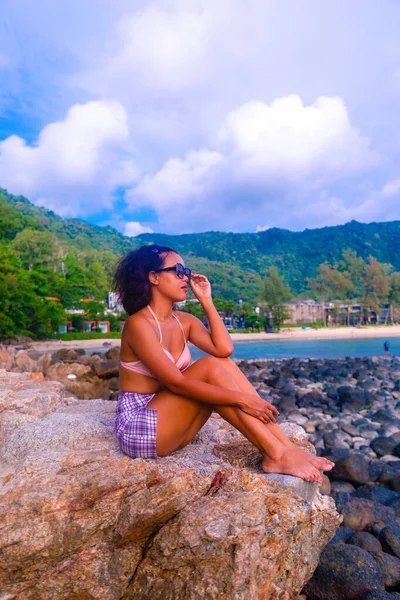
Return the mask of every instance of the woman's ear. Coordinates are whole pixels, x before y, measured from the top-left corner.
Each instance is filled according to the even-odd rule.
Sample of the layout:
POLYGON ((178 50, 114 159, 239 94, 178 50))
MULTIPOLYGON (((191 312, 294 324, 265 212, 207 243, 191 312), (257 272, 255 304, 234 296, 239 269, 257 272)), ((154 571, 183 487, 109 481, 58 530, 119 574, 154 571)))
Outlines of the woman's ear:
POLYGON ((154 271, 150 271, 148 275, 148 278, 150 282, 154 285, 158 285, 159 283, 159 275, 154 271))

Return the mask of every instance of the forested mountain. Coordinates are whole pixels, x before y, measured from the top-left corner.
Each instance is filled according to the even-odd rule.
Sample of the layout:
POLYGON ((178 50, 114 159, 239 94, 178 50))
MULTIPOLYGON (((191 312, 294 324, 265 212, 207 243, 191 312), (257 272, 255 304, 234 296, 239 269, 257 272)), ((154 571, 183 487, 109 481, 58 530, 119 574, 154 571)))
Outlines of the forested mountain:
POLYGON ((400 270, 400 221, 365 224, 352 221, 344 225, 296 232, 275 228, 257 233, 233 233, 211 232, 196 234, 187 234, 178 236, 147 234, 138 237, 145 242, 156 242, 176 247, 188 261, 190 256, 200 257, 223 263, 231 263, 248 272, 252 271, 262 276, 268 267, 276 266, 294 292, 299 293, 306 289, 305 279, 314 277, 318 267, 322 262, 334 263, 339 260, 344 249, 348 248, 354 250, 361 258, 366 259, 371 255, 383 263, 390 263, 396 270, 400 270))
POLYGON ((20 320, 24 321, 24 314, 32 314, 25 321, 25 330, 37 332, 49 318, 45 310, 36 325, 32 325, 33 315, 38 313, 37 302, 47 295, 60 298, 63 306, 70 306, 83 298, 92 297, 98 300, 104 299, 109 290, 112 275, 119 256, 129 250, 144 244, 155 242, 172 247, 178 251, 193 270, 205 273, 212 283, 214 296, 230 300, 242 299, 254 303, 258 301, 264 275, 269 267, 275 266, 296 295, 307 290, 306 278, 315 278, 319 264, 326 261, 333 264, 340 260, 343 250, 350 249, 365 260, 371 255, 382 263, 390 263, 395 271, 400 271, 400 222, 362 224, 354 221, 340 226, 294 232, 276 228, 257 233, 235 233, 213 232, 180 235, 146 234, 133 238, 126 237, 111 227, 100 227, 78 219, 65 219, 46 209, 34 205, 25 198, 11 195, 0 189, 0 338, 6 331, 13 332, 9 322, 10 314, 18 312, 20 320), (29 300, 33 306, 23 305, 29 300))

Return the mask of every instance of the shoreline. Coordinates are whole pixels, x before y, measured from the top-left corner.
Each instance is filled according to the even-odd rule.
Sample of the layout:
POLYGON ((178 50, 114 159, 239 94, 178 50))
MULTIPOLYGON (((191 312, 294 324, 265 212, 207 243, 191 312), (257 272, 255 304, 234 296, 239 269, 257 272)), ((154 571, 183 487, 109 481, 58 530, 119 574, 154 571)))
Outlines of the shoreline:
MULTIPOLYGON (((353 339, 374 338, 383 338, 400 337, 400 325, 394 325, 392 326, 383 326, 313 329, 285 329, 278 333, 236 333, 230 335, 233 342, 259 341, 283 341, 288 340, 292 341, 301 340, 353 339)), ((28 348, 39 352, 54 351, 63 348, 74 348, 91 349, 100 347, 109 348, 120 345, 120 339, 103 339, 83 340, 72 340, 64 341, 60 340, 37 342, 29 342, 28 348)))

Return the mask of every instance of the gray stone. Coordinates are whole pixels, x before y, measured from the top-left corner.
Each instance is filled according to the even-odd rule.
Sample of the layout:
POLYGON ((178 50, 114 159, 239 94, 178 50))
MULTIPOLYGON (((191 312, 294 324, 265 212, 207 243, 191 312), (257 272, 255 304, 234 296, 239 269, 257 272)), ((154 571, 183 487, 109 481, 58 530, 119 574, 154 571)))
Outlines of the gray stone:
POLYGON ((388 527, 383 528, 379 536, 379 539, 382 545, 384 551, 387 551, 391 553, 400 558, 400 526, 392 522, 388 527))
POLYGON ((269 480, 277 483, 285 487, 289 488, 298 495, 302 498, 308 502, 313 502, 315 495, 318 490, 318 482, 309 482, 294 476, 278 474, 264 474, 264 477, 269 480))
POLYGON ((396 587, 400 584, 400 559, 396 557, 383 552, 373 552, 372 555, 380 567, 382 575, 385 588, 391 590, 396 587))
POLYGON ((379 436, 372 440, 370 446, 379 457, 383 456, 387 454, 392 454, 396 446, 396 442, 393 437, 379 436))
POLYGON ((347 539, 347 543, 357 546, 367 551, 372 552, 381 552, 382 548, 381 544, 377 538, 373 535, 367 532, 357 532, 347 539))
POLYGON ((345 544, 327 545, 321 556, 320 562, 311 579, 304 588, 308 600, 362 600, 369 592, 380 591, 385 591, 379 566, 369 553, 356 546, 345 544))

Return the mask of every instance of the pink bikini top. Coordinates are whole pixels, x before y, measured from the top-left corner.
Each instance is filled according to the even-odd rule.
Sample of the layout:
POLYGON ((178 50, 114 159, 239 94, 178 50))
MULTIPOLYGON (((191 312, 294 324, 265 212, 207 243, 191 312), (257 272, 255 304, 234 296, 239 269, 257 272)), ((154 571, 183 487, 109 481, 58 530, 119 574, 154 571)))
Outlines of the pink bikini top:
MULTIPOLYGON (((182 331, 184 339, 184 347, 182 352, 175 364, 180 371, 184 371, 191 363, 191 354, 188 346, 183 328, 178 318, 172 313, 172 315, 177 321, 182 331)), ((126 362, 120 361, 120 365, 131 371, 157 379, 157 378, 141 360, 130 362, 126 362)), ((158 326, 160 337, 160 345, 162 341, 162 334, 159 322, 154 312, 149 305, 147 307, 153 316, 158 326)), ((162 348, 173 363, 174 359, 171 353, 166 348, 162 348)))

